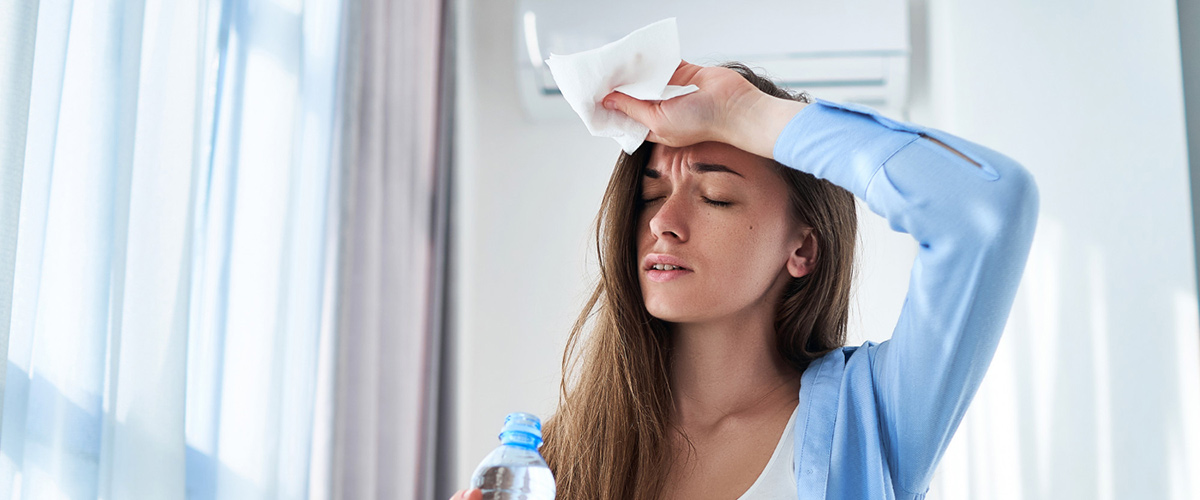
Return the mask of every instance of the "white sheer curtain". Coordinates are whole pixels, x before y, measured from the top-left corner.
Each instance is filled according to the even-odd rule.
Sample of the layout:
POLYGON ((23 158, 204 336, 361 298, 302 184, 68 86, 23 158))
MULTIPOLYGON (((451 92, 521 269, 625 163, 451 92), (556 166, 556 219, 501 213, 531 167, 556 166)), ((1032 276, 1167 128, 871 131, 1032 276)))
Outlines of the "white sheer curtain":
MULTIPOLYGON (((332 372, 332 289, 336 258, 337 198, 336 111, 341 0, 46 0, 16 3, 23 20, 37 22, 25 123, 12 110, 11 96, 21 97, 18 76, 3 75, 0 139, 9 140, 24 128, 24 153, 4 142, 4 183, 16 177, 21 184, 11 289, 12 297, 0 438, 0 498, 299 498, 327 496, 330 440, 328 403, 332 372)), ((19 60, 23 45, 9 41, 25 32, 0 34, 0 62, 19 60)), ((0 202, 0 237, 13 225, 10 190, 0 202)))
POLYGON ((434 499, 435 442, 438 431, 437 397, 442 321, 447 214, 448 130, 450 48, 446 44, 447 2, 440 0, 365 0, 354 2, 347 23, 346 127, 345 144, 345 197, 338 336, 337 411, 335 438, 334 495, 339 498, 434 499))
MULTIPOLYGON (((28 117, 38 6, 35 2, 1 2, 0 7, 0 353, 4 352, 8 342, 13 294, 13 281, 24 155, 28 117)), ((0 403, 4 397, 4 371, 0 369, 0 403)))

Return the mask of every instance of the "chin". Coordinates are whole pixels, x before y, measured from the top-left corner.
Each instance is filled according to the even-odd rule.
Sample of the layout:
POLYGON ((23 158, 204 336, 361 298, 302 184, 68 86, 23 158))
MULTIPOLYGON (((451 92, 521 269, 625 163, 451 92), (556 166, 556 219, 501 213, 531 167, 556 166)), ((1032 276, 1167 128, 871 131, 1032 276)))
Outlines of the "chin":
POLYGON ((646 303, 645 305, 647 310, 650 315, 663 321, 674 323, 693 322, 700 318, 696 311, 691 307, 679 307, 658 303, 646 303))

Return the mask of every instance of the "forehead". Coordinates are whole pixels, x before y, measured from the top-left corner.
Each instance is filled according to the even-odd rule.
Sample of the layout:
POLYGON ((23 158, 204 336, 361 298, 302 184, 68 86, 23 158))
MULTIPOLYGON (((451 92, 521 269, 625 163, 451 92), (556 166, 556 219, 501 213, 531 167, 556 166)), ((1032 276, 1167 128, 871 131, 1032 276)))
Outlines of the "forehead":
POLYGON ((655 143, 645 170, 653 170, 657 178, 671 177, 697 164, 705 164, 711 166, 725 166, 747 180, 758 178, 769 171, 769 160, 744 151, 724 143, 714 142, 706 142, 680 148, 679 149, 655 143))

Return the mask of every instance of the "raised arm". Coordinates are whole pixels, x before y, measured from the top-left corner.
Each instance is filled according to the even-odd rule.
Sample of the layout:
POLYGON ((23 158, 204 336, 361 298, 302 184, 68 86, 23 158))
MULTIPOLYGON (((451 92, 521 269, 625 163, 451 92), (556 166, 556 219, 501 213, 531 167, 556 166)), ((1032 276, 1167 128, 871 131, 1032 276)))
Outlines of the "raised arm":
POLYGON ((779 162, 827 179, 854 192, 874 212, 887 218, 892 229, 910 234, 919 244, 904 305, 891 339, 870 349, 874 387, 889 466, 898 487, 917 494, 926 490, 935 467, 982 380, 1008 317, 1032 242, 1038 211, 1037 187, 1028 171, 1007 156, 944 132, 889 119, 866 107, 818 101, 790 119, 775 143, 774 155, 779 162))
MULTIPOLYGON (((775 98, 759 92, 741 77, 731 78, 733 72, 725 68, 709 68, 682 62, 671 81, 671 85, 703 84, 703 92, 689 99, 660 102, 642 102, 620 93, 613 93, 605 102, 606 107, 620 110, 649 126, 652 130, 647 140, 675 147, 680 147, 709 140, 723 142, 762 157, 773 158, 776 139, 793 117, 808 104, 801 102, 775 98), (720 113, 707 113, 708 109, 729 109, 720 113)), ((926 138, 978 167, 976 162, 935 138, 926 138)))

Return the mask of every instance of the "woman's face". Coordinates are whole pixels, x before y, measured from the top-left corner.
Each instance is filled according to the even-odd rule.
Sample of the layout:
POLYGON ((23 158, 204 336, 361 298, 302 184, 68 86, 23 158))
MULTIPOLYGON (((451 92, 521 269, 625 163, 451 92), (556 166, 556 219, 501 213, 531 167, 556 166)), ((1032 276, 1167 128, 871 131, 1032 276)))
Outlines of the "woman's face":
POLYGON ((765 159, 723 143, 707 142, 679 149, 655 144, 642 179, 642 207, 638 218, 637 247, 640 285, 648 312, 655 317, 672 323, 695 323, 725 319, 742 320, 749 314, 774 314, 774 307, 790 277, 808 274, 815 256, 815 242, 808 229, 792 221, 786 184, 765 159), (683 269, 655 270, 654 263, 675 264, 683 269))

